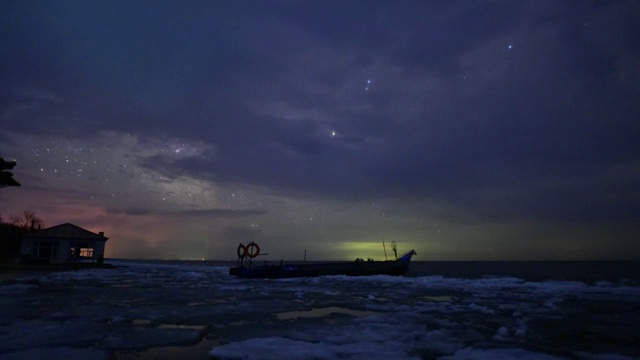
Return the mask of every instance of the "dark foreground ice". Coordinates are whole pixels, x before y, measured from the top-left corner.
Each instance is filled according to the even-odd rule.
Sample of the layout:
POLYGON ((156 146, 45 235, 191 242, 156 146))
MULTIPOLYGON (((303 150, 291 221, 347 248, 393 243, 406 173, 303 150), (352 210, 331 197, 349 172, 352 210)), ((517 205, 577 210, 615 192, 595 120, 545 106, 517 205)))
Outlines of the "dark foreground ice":
POLYGON ((640 287, 626 283, 529 282, 516 278, 457 279, 436 276, 410 277, 377 276, 353 278, 339 276, 281 280, 243 280, 227 276, 228 267, 114 262, 116 269, 87 270, 34 275, 0 282, 0 359, 353 359, 558 359, 640 359, 640 287))

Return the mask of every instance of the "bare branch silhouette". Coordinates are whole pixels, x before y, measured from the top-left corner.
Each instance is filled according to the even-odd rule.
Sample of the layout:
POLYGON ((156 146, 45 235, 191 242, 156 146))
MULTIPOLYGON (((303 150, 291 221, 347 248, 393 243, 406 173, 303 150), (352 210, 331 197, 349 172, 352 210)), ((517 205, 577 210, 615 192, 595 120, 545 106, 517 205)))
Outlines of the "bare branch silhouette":
POLYGON ((12 215, 10 218, 12 224, 23 229, 28 230, 32 230, 39 229, 44 226, 42 220, 38 217, 36 215, 33 211, 27 210, 23 210, 22 214, 16 215, 12 215))

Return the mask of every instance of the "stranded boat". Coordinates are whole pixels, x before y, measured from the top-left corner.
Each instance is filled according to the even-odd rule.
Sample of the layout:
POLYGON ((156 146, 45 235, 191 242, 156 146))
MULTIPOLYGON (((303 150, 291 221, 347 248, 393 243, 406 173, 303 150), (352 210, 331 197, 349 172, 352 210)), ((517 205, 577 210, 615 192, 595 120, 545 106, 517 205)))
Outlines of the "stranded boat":
POLYGON ((403 275, 407 272, 411 258, 416 252, 412 250, 394 260, 382 261, 374 261, 370 259, 366 261, 359 258, 352 262, 316 263, 290 264, 285 264, 281 261, 279 265, 264 265, 254 266, 251 261, 260 254, 260 248, 256 243, 252 242, 247 245, 240 244, 237 249, 238 261, 237 267, 231 267, 228 274, 244 278, 279 278, 312 277, 330 275, 364 276, 373 275, 403 275))

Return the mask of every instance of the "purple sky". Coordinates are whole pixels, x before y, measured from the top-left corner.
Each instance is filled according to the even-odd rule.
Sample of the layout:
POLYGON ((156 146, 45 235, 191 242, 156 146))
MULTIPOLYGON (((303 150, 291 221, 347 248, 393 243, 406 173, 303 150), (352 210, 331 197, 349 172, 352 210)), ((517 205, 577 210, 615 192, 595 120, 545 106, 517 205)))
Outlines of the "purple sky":
POLYGON ((415 248, 421 260, 640 259, 640 22, 640 1, 146 1, 0 1, 0 156, 18 162, 13 174, 23 187, 0 189, 0 214, 5 220, 24 209, 34 210, 48 226, 69 222, 109 236, 107 256, 132 258, 233 259, 238 242, 256 241, 274 259, 301 259, 306 248, 308 259, 384 258, 381 242, 398 241, 400 253, 415 248))

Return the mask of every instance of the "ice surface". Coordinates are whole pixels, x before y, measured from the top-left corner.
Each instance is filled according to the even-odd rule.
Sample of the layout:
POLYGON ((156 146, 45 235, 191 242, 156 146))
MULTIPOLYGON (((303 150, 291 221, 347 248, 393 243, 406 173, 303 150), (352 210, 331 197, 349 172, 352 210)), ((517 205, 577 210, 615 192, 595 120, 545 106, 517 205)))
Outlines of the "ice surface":
POLYGON ((442 359, 469 360, 505 360, 509 359, 518 360, 559 360, 564 358, 555 356, 527 351, 522 349, 515 348, 505 349, 488 349, 490 350, 482 349, 466 348, 458 351, 452 356, 443 357, 442 359))
MULTIPOLYGON (((274 359, 370 359, 420 359, 420 357, 404 355, 395 348, 391 348, 384 346, 392 344, 381 344, 372 341, 366 342, 337 344, 319 341, 315 342, 301 341, 278 337, 271 337, 267 338, 257 338, 214 348, 209 354, 217 358, 245 359, 249 360, 274 359)), ((403 345, 398 342, 398 346, 403 345)))
POLYGON ((58 348, 44 348, 30 349, 0 354, 0 360, 40 360, 44 359, 49 360, 68 360, 72 359, 95 360, 109 360, 109 354, 107 351, 95 349, 79 349, 64 347, 58 348))
MULTIPOLYGON (((147 349, 171 348, 171 357, 207 359, 211 356, 220 359, 336 359, 407 359, 436 358, 475 359, 634 358, 640 357, 640 307, 640 287, 611 282, 590 284, 570 281, 532 282, 513 277, 501 278, 459 279, 436 276, 410 277, 373 276, 369 277, 330 276, 306 279, 267 280, 242 280, 228 275, 228 267, 157 263, 118 262, 115 269, 73 271, 26 276, 0 282, 0 359, 91 359, 118 358, 127 354, 144 360, 147 349)), ((163 350, 158 350, 153 357, 161 356, 163 350)))

